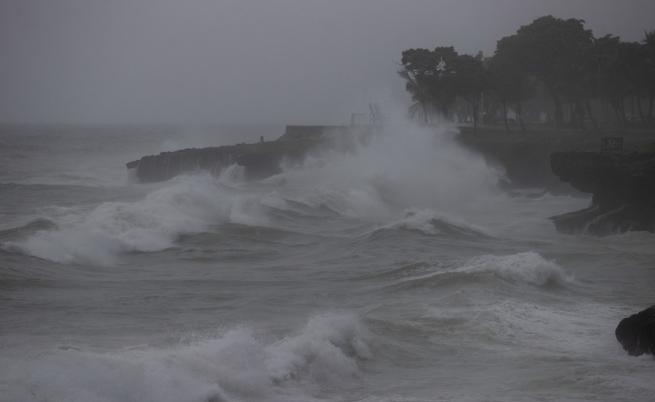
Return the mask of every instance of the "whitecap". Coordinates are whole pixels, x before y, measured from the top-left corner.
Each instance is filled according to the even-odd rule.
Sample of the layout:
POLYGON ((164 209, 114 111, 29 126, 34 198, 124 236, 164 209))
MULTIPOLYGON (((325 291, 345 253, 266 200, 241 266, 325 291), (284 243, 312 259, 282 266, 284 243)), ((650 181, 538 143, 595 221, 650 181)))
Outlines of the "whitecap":
POLYGON ((238 193, 209 175, 177 177, 166 186, 150 193, 143 199, 133 202, 105 202, 90 211, 78 211, 56 219, 57 230, 41 230, 24 240, 4 243, 3 248, 62 263, 77 262, 110 265, 116 263, 119 253, 133 251, 151 252, 163 250, 172 246, 179 235, 206 231, 213 225, 227 222, 248 225, 265 225, 269 222, 256 194, 238 193))
POLYGON ((348 313, 326 313, 313 316, 298 333, 268 343, 249 328, 234 328, 217 337, 167 348, 132 349, 102 353, 77 350, 61 350, 20 361, 6 361, 5 371, 13 380, 6 394, 16 401, 45 400, 100 402, 138 401, 143 402, 204 402, 257 400, 276 401, 305 401, 318 399, 313 396, 359 376, 361 362, 372 357, 367 329, 355 315, 348 313))

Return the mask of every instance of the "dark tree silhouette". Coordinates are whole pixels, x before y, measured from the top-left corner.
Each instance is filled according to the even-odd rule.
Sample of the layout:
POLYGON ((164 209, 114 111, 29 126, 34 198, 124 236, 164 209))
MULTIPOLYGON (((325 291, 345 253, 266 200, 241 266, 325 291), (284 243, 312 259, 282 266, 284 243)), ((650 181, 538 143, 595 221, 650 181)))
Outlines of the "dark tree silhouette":
POLYGON ((544 84, 554 103, 555 111, 555 122, 557 127, 563 127, 563 100, 569 100, 576 103, 580 103, 580 91, 578 87, 580 80, 586 74, 583 66, 593 42, 593 36, 590 30, 584 29, 584 21, 577 19, 564 20, 550 16, 546 16, 537 19, 530 24, 520 28, 516 34, 502 39, 498 42, 497 53, 514 60, 519 63, 519 68, 525 73, 533 74, 544 84))
POLYGON ((415 103, 410 107, 410 114, 413 116, 421 112, 424 122, 428 124, 429 118, 429 109, 433 103, 430 91, 432 76, 437 67, 437 62, 431 51, 424 49, 409 49, 402 52, 402 64, 403 68, 398 72, 400 76, 404 78, 406 82, 406 90, 411 94, 412 98, 415 103))
POLYGON ((473 116, 474 130, 477 129, 480 110, 480 104, 483 91, 487 88, 488 84, 487 74, 483 65, 481 57, 475 57, 467 55, 460 55, 455 59, 454 68, 454 72, 453 76, 455 81, 454 93, 463 99, 471 106, 473 116))
POLYGON ((533 79, 521 69, 518 61, 513 58, 511 54, 497 52, 489 61, 486 66, 488 79, 488 85, 492 92, 498 99, 502 105, 503 119, 507 131, 511 131, 507 117, 508 111, 508 104, 513 104, 516 108, 521 130, 525 130, 522 115, 522 103, 533 96, 535 88, 533 79))
POLYGON ((454 78, 454 68, 458 56, 453 47, 441 47, 432 51, 425 49, 410 49, 402 52, 402 69, 398 72, 406 81, 406 88, 415 102, 410 112, 416 112, 421 111, 424 121, 428 124, 430 111, 434 109, 447 116, 456 96, 456 84, 454 78))
POLYGON ((655 84, 655 30, 644 33, 646 34, 643 42, 644 50, 643 54, 645 59, 644 61, 646 73, 646 81, 648 104, 648 119, 652 124, 654 118, 655 84))
POLYGON ((438 47, 433 50, 423 49, 409 49, 402 52, 402 69, 398 72, 405 80, 407 89, 415 103, 410 109, 412 115, 421 114, 425 123, 429 123, 430 116, 434 111, 449 116, 458 98, 466 103, 472 111, 474 129, 478 127, 482 98, 492 94, 501 106, 506 129, 510 131, 507 113, 510 105, 516 109, 520 125, 523 131, 523 104, 539 94, 546 93, 553 103, 555 127, 584 128, 588 121, 597 129, 599 125, 592 106, 592 100, 604 111, 605 105, 610 105, 619 124, 624 126, 636 124, 635 115, 645 125, 654 123, 655 83, 655 31, 646 32, 643 42, 622 42, 617 36, 608 35, 595 39, 590 29, 585 29, 583 20, 556 18, 552 16, 545 16, 519 28, 515 34, 500 39, 493 57, 485 60, 481 56, 459 55, 453 47, 438 47), (568 122, 564 121, 564 107, 568 107, 568 122), (629 120, 626 109, 629 105, 631 115, 629 120))

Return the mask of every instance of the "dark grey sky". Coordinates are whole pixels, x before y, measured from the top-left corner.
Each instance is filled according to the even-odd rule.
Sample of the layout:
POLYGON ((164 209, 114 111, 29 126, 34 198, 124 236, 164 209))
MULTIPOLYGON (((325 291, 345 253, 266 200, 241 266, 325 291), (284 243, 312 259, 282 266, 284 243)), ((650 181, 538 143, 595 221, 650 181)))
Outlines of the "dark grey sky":
POLYGON ((492 54, 497 40, 542 15, 583 18, 596 34, 615 33, 627 40, 641 40, 645 29, 655 29, 655 1, 649 0, 266 0, 0 0, 0 122, 76 123, 307 123, 342 122, 353 112, 366 110, 368 102, 386 96, 402 96, 402 83, 395 73, 401 52, 404 48, 454 45, 460 52, 492 54))

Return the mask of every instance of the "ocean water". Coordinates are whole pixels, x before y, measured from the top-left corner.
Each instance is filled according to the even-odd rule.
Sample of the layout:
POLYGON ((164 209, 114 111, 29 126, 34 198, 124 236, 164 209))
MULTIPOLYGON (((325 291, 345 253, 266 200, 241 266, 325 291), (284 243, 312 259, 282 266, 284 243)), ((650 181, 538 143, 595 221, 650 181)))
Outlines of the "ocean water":
POLYGON ((323 153, 266 180, 245 183, 241 169, 235 165, 216 178, 200 172, 148 185, 131 182, 123 164, 142 155, 178 148, 230 142, 218 133, 120 129, 6 129, 0 135, 0 401, 159 402, 280 401, 648 401, 655 399, 655 361, 650 357, 628 357, 613 336, 619 319, 652 304, 655 279, 655 236, 638 232, 601 238, 557 234, 547 217, 586 206, 590 199, 550 194, 534 188, 508 194, 497 187, 503 173, 487 165, 482 157, 457 146, 452 126, 429 130, 398 123, 386 126, 378 139, 347 154, 323 153))

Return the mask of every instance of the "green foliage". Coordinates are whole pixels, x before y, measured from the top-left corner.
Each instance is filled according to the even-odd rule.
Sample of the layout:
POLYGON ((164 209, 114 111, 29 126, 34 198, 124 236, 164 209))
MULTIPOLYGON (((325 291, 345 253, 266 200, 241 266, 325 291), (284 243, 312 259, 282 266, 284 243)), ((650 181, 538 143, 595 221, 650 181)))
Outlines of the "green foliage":
POLYGON ((410 49, 402 52, 402 69, 398 72, 406 81, 406 88, 416 103, 415 109, 420 110, 427 123, 429 111, 434 108, 446 114, 456 95, 452 68, 458 55, 452 47, 447 48, 437 48, 433 51, 425 49, 410 49))
POLYGON ((519 102, 527 100, 534 94, 535 88, 534 81, 529 74, 522 69, 518 60, 513 54, 496 52, 486 65, 489 82, 489 86, 502 101, 511 102, 519 102))
POLYGON ((591 30, 585 29, 584 21, 579 19, 563 19, 545 15, 519 28, 515 34, 499 39, 493 58, 483 60, 481 56, 460 55, 451 47, 438 47, 433 50, 423 49, 409 49, 402 52, 402 69, 398 72, 406 81, 406 88, 415 102, 412 110, 423 115, 426 122, 432 111, 437 111, 447 116, 458 98, 471 105, 475 125, 483 93, 492 94, 503 106, 505 117, 508 103, 514 105, 520 114, 521 104, 535 96, 537 86, 543 87, 553 102, 556 126, 563 126, 563 107, 569 105, 571 127, 583 127, 586 116, 596 125, 590 104, 592 98, 608 101, 614 109, 618 120, 627 124, 624 104, 626 99, 636 100, 638 110, 643 121, 653 121, 653 105, 655 97, 655 31, 646 32, 643 43, 622 42, 618 37, 610 35, 595 38, 591 30), (645 114, 641 102, 648 100, 645 114))
POLYGON ((426 123, 431 110, 435 110, 446 116, 458 96, 466 100, 476 109, 478 107, 480 95, 486 86, 486 73, 481 59, 466 55, 459 55, 453 47, 438 47, 431 51, 426 49, 410 49, 403 52, 401 61, 403 68, 398 72, 406 81, 406 88, 415 102, 410 112, 421 112, 426 123))
POLYGON ((593 43, 592 31, 584 29, 584 21, 577 19, 561 19, 550 16, 546 16, 537 19, 530 24, 520 28, 516 34, 503 38, 498 42, 496 54, 503 59, 510 60, 515 64, 521 73, 533 75, 539 79, 547 89, 555 104, 555 119, 558 126, 563 125, 562 116, 562 99, 566 98, 577 103, 585 90, 584 79, 587 74, 586 67, 586 61, 591 51, 593 43))

